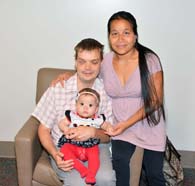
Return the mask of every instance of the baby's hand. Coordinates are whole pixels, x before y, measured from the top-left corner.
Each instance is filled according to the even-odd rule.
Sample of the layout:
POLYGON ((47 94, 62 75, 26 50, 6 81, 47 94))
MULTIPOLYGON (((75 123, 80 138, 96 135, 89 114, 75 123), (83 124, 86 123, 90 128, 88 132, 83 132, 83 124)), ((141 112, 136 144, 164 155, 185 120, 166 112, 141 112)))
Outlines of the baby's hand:
POLYGON ((67 135, 69 132, 70 128, 69 127, 70 123, 67 118, 62 119, 59 123, 59 127, 61 131, 62 131, 64 135, 67 135))
POLYGON ((109 125, 108 125, 106 130, 108 133, 112 133, 114 130, 113 126, 111 124, 109 125))
POLYGON ((108 122, 104 122, 101 128, 105 130, 106 132, 105 133, 109 135, 109 133, 112 133, 113 131, 114 130, 112 125, 108 122))
POLYGON ((70 128, 66 127, 65 129, 64 127, 63 133, 65 136, 70 134, 70 128))

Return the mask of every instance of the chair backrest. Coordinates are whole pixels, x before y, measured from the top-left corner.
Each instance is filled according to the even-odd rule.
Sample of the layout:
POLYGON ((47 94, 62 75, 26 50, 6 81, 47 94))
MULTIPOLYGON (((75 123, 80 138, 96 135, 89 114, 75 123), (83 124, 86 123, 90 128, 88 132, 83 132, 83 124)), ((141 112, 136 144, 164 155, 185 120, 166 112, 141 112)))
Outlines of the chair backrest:
POLYGON ((43 68, 39 69, 37 77, 37 81, 36 96, 36 103, 38 103, 38 102, 45 91, 49 86, 51 84, 52 80, 53 80, 60 74, 67 72, 73 72, 76 70, 70 69, 65 69, 49 68, 43 68))

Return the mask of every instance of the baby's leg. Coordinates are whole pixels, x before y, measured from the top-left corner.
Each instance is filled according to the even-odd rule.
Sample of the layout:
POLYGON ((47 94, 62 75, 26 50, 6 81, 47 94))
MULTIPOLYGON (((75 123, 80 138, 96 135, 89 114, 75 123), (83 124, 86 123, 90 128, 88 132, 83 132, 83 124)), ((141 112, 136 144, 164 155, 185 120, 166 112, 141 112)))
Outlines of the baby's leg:
POLYGON ((88 173, 85 180, 87 184, 92 185, 94 185, 96 182, 96 178, 95 178, 100 165, 99 154, 99 150, 98 145, 88 148, 86 148, 87 155, 88 159, 88 173))
POLYGON ((77 147, 76 145, 72 145, 72 144, 67 143, 63 145, 60 150, 64 155, 64 160, 66 160, 73 159, 74 163, 74 165, 73 165, 75 169, 79 172, 82 178, 86 176, 88 172, 87 166, 86 168, 83 163, 79 160, 79 155, 78 151, 80 152, 81 147, 77 147))

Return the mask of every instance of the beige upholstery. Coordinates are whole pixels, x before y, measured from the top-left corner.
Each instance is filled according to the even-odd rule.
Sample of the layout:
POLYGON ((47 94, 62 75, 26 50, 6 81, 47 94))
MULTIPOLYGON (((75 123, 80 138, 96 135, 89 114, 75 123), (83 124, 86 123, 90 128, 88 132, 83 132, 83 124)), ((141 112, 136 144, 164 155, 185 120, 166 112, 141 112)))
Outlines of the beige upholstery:
MULTIPOLYGON (((18 176, 18 180, 19 186, 63 186, 62 182, 60 181, 55 173, 52 169, 49 162, 48 155, 43 149, 40 143, 38 136, 37 131, 39 124, 38 120, 32 117, 31 116, 24 124, 15 137, 15 146, 17 166, 18 176)), ((36 100, 36 104, 38 102, 43 93, 49 85, 53 79, 57 77, 57 75, 68 71, 74 71, 72 70, 68 70, 49 68, 43 68, 39 70, 37 78, 36 100)), ((143 150, 139 148, 136 150, 132 159, 131 169, 133 169, 133 175, 131 175, 131 186, 138 186, 138 183, 140 174, 143 150)))

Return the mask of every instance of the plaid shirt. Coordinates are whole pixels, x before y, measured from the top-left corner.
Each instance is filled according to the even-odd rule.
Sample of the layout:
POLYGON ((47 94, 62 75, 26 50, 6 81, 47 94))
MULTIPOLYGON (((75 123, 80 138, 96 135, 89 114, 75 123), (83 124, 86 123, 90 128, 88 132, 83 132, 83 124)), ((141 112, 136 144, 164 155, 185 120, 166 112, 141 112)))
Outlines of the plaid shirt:
MULTIPOLYGON (((64 83, 64 87, 62 87, 59 82, 55 87, 49 87, 43 95, 37 105, 32 115, 33 116, 39 120, 42 124, 51 129, 51 134, 55 145, 57 145, 58 141, 62 134, 58 126, 59 121, 63 118, 65 117, 65 110, 70 110, 75 111, 75 105, 78 92, 77 87, 77 74, 73 76, 64 83)), ((106 120, 112 123, 112 107, 111 100, 107 95, 104 89, 104 87, 103 83, 101 79, 97 78, 94 83, 92 88, 96 90, 100 95, 101 100, 100 102, 98 114, 104 114, 106 118, 106 120)))

